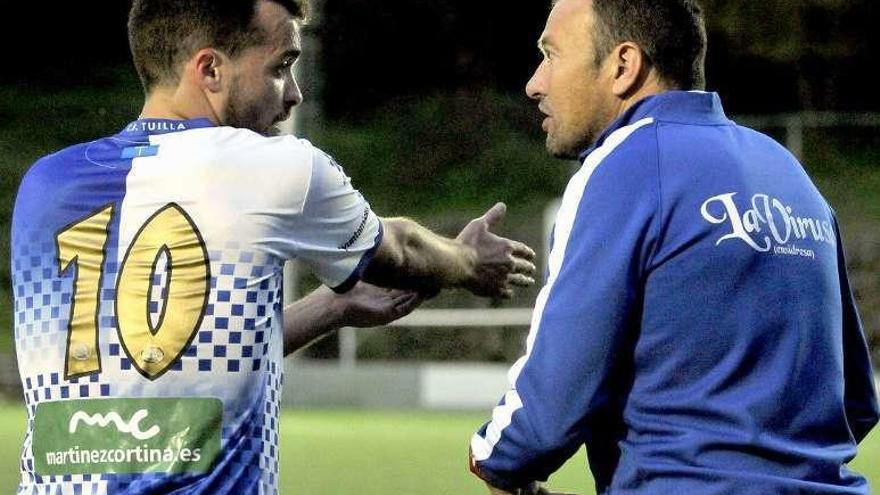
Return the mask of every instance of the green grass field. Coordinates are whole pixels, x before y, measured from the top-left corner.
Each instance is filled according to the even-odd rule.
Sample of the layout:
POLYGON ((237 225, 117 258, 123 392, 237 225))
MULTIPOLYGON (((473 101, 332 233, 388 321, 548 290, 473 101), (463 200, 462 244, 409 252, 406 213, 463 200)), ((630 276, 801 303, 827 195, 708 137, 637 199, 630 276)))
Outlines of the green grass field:
MULTIPOLYGON (((484 414, 470 413, 328 411, 286 411, 281 420, 281 491, 288 494, 345 495, 429 494, 434 495, 481 495, 486 493, 482 484, 467 471, 466 457, 468 438, 485 418, 484 414)), ((25 416, 23 407, 10 404, 0 407, 0 459, 4 460, 0 469, 0 493, 12 493, 18 478, 18 459, 25 416)), ((582 450, 551 479, 549 484, 552 488, 583 494, 593 494, 592 480, 585 468, 585 455, 582 450)), ((870 478, 872 486, 880 487, 880 431, 875 431, 863 445, 852 467, 870 478)))

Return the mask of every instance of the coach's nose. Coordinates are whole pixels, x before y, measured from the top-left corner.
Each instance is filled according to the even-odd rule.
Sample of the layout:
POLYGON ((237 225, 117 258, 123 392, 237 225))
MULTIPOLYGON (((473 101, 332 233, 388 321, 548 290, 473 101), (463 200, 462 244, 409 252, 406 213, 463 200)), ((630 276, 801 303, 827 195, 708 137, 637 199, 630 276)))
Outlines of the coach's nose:
POLYGON ((545 62, 541 62, 526 85, 525 90, 528 97, 535 100, 541 100, 546 94, 547 77, 546 76, 546 66, 545 62))

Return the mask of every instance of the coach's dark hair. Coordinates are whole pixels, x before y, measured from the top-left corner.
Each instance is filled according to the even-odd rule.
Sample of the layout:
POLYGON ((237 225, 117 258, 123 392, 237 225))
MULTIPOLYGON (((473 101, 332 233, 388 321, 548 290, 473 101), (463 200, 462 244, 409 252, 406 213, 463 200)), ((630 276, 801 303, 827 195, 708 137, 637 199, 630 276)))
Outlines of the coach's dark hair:
MULTIPOLYGON (((129 42, 135 66, 147 94, 160 82, 179 83, 179 70, 181 65, 200 49, 211 47, 218 49, 233 57, 246 48, 262 42, 264 34, 254 23, 258 0, 133 0, 129 15, 128 26, 129 42)), ((268 0, 285 7, 295 19, 304 20, 306 7, 302 0, 268 0)))
POLYGON ((705 58, 707 42, 703 11, 697 0, 592 0, 596 23, 594 43, 596 65, 605 59, 618 44, 629 41, 638 45, 664 80, 678 89, 692 90, 705 88, 705 58))

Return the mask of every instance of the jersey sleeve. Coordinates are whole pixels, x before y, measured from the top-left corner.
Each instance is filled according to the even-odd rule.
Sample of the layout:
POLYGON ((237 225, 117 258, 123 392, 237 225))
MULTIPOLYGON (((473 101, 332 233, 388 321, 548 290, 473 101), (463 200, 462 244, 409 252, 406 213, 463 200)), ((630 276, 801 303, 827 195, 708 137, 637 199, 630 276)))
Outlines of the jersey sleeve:
MULTIPOLYGON (((248 155, 252 162, 263 158, 260 181, 261 190, 270 192, 259 197, 255 195, 238 199, 241 204, 255 204, 245 216, 247 225, 243 228, 255 227, 260 231, 256 235, 259 248, 281 259, 299 259, 321 282, 337 292, 345 292, 356 284, 377 250, 382 238, 382 224, 362 194, 353 187, 351 180, 331 157, 306 141, 288 137, 271 142, 272 148, 264 145, 253 147, 263 155, 248 155)), ((240 177, 240 167, 235 169, 242 182, 248 181, 250 177, 240 177)))
MULTIPOLYGON (((508 374, 511 386, 494 411, 491 420, 471 438, 471 471, 495 487, 510 490, 547 478, 583 445, 593 446, 613 441, 614 424, 606 419, 615 417, 620 385, 614 381, 627 374, 625 357, 637 325, 641 294, 640 282, 646 272, 656 233, 659 196, 655 133, 650 127, 628 138, 623 156, 603 148, 597 149, 567 186, 556 221, 546 283, 536 301, 525 356, 516 362, 508 374), (634 198, 623 203, 619 198, 634 198)), ((614 461, 590 457, 591 464, 614 461)))
POLYGON ((324 284, 338 292, 345 292, 357 282, 378 248, 382 238, 382 224, 362 194, 353 187, 350 179, 333 159, 322 151, 315 148, 312 161, 312 173, 301 214, 294 219, 292 228, 296 233, 296 256, 308 266, 324 284))

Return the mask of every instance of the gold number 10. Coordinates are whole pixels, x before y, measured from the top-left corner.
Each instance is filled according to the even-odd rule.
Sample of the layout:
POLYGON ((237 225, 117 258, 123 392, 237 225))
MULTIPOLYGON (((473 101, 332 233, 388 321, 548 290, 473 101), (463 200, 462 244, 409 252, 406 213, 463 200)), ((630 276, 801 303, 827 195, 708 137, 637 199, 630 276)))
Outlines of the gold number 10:
MULTIPOLYGON (((208 301, 210 276, 209 261, 204 242, 190 217, 176 203, 169 203, 146 221, 135 236, 121 264, 116 285, 115 309, 119 339, 127 356, 142 375, 151 380, 157 379, 179 360, 199 329, 208 301), (152 281, 162 254, 166 254, 168 266, 164 309, 156 326, 152 324, 149 308, 152 281)), ((112 204, 63 229, 56 237, 58 247, 60 272, 66 272, 73 263, 77 266, 70 312, 64 379, 101 372, 101 362, 98 339, 99 302, 109 237, 109 227, 114 211, 112 204)))

